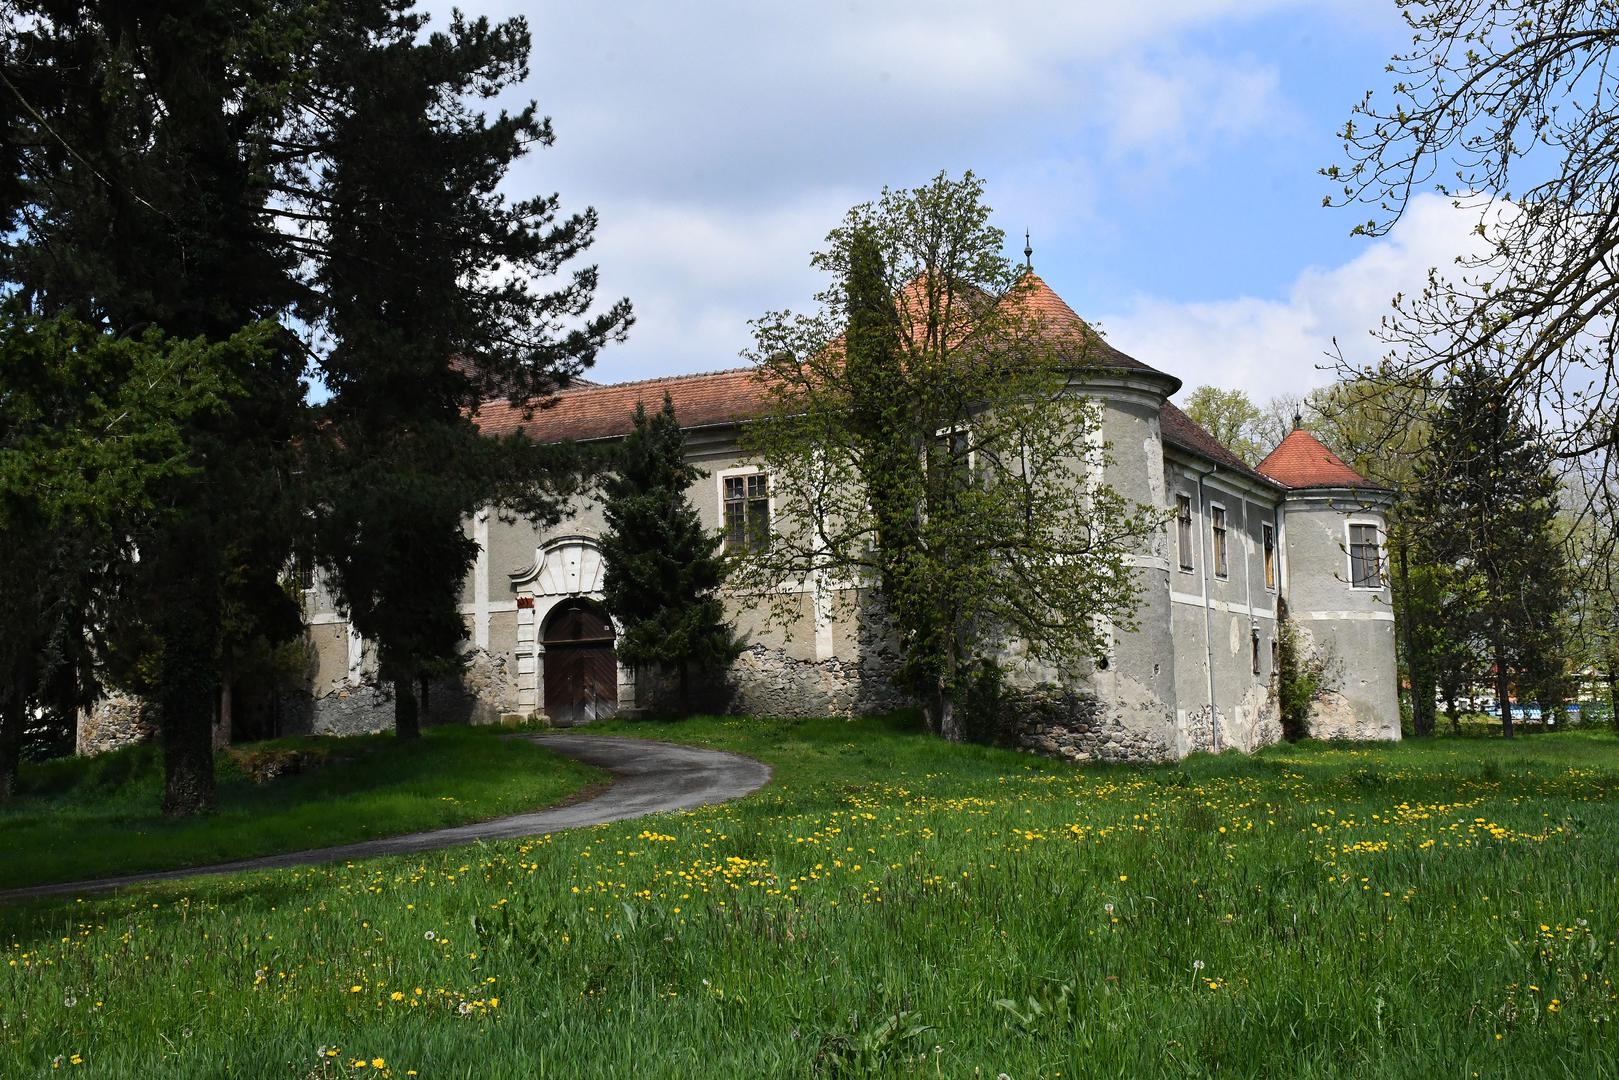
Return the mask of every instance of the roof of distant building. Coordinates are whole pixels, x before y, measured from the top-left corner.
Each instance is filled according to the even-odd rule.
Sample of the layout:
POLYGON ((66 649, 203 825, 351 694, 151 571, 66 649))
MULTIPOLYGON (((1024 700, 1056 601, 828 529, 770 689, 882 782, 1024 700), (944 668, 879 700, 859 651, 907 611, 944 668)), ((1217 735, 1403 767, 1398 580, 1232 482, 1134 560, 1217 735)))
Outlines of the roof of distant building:
POLYGON ((1160 411, 1160 425, 1162 437, 1165 442, 1200 455, 1248 478, 1267 484, 1281 483, 1276 478, 1266 475, 1249 465, 1221 443, 1210 433, 1175 405, 1165 402, 1160 411))
POLYGON ((751 367, 730 370, 603 385, 577 386, 559 392, 535 408, 515 407, 503 400, 483 403, 475 420, 487 434, 499 435, 521 430, 542 443, 566 440, 586 441, 627 435, 633 428, 632 414, 639 403, 651 410, 659 409, 667 392, 683 428, 697 428, 738 422, 759 417, 767 411, 768 392, 751 367))

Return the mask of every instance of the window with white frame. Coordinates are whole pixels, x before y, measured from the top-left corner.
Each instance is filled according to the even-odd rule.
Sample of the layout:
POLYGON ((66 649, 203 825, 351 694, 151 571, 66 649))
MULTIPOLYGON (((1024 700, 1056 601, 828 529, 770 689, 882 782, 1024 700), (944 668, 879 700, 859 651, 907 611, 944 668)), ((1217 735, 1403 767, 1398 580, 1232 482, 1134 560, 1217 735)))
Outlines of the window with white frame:
POLYGON ((1179 568, 1183 571, 1192 572, 1195 568, 1193 546, 1193 531, 1192 500, 1189 495, 1180 494, 1176 496, 1176 519, 1179 568))
POLYGON ((723 477, 723 506, 726 549, 731 550, 762 550, 768 547, 770 539, 770 509, 768 479, 763 472, 723 477))
POLYGON ((1218 578, 1225 578, 1229 575, 1226 512, 1224 507, 1211 503, 1212 548, 1214 573, 1218 578))
POLYGON ((971 484, 974 461, 970 430, 965 427, 954 427, 940 430, 935 437, 934 453, 928 467, 939 484, 940 491, 947 497, 966 489, 971 484))
POLYGON ((1275 533, 1274 526, 1269 523, 1262 523, 1262 535, 1265 588, 1273 590, 1277 588, 1275 533))
POLYGON ((1381 589, 1383 585, 1379 533, 1377 524, 1363 523, 1350 523, 1349 528, 1349 547, 1351 584, 1353 588, 1381 589))

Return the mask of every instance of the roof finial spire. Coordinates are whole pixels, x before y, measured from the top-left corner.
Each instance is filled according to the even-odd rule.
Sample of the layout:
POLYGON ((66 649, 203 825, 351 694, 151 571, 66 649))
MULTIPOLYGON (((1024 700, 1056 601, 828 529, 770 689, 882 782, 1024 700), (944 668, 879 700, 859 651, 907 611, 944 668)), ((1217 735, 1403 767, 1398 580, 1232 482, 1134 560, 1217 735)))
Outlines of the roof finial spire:
POLYGON ((1030 241, 1029 229, 1026 229, 1025 236, 1025 247, 1024 251, 1026 263, 1026 269, 1032 272, 1032 247, 1030 241))
POLYGON ((1294 430, 1301 430, 1303 426, 1302 421, 1302 411, 1296 408, 1293 417, 1293 426, 1294 430))

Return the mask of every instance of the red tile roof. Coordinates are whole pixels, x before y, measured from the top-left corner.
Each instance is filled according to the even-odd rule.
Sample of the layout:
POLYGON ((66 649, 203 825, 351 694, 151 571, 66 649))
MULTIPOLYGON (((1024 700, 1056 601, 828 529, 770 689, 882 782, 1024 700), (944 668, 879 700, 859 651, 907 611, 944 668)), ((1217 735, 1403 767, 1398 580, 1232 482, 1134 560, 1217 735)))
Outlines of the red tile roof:
POLYGON ((1156 370, 1115 348, 1074 312, 1065 301, 1030 269, 1023 277, 1031 286, 1024 304, 1031 313, 1043 321, 1048 331, 1060 338, 1070 336, 1085 343, 1090 351, 1086 359, 1102 367, 1152 371, 1156 370))
MULTIPOLYGON (((770 396, 751 368, 668 377, 626 383, 598 385, 579 380, 540 406, 526 411, 503 400, 484 402, 475 418, 483 431, 494 436, 520 429, 539 441, 588 440, 623 436, 633 428, 631 417, 637 403, 644 403, 649 410, 660 408, 664 393, 669 393, 683 428, 698 428, 756 418, 767 413, 770 396)), ((1148 371, 1155 370, 1112 347, 1032 271, 1025 276, 1033 281, 1024 301, 1059 343, 1071 338, 1085 343, 1087 360, 1108 368, 1148 371)))
POLYGON ((1259 471, 1290 488, 1374 488, 1378 486, 1370 483, 1312 435, 1303 429, 1295 429, 1258 466, 1259 471))
POLYGON ((1176 406, 1166 401, 1160 411, 1160 427, 1163 440, 1167 443, 1200 455, 1235 472, 1263 483, 1275 483, 1274 479, 1249 466, 1176 406))
POLYGON ((632 415, 637 404, 645 404, 649 411, 661 408, 664 394, 669 393, 682 428, 696 428, 756 418, 768 411, 767 389, 750 368, 604 385, 578 386, 562 391, 525 417, 525 411, 502 400, 483 403, 475 419, 482 431, 495 436, 521 429, 541 443, 568 440, 584 441, 627 435, 633 428, 632 415))

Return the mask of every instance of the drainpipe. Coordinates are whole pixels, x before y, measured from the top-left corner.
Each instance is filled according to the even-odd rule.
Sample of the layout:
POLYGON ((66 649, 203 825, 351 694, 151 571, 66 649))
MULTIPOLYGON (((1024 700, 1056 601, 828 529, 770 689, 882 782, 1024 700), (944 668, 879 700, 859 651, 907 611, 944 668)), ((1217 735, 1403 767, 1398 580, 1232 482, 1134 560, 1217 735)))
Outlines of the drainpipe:
POLYGON ((1204 480, 1218 470, 1215 464, 1198 474, 1199 516, 1205 523, 1201 530, 1200 548, 1205 555, 1201 569, 1202 601, 1205 633, 1206 667, 1210 713, 1211 747, 1215 753, 1219 751, 1210 607, 1210 579, 1212 575, 1212 517, 1209 512, 1204 480))
MULTIPOLYGON (((1253 609, 1251 584, 1252 570, 1252 552, 1251 511, 1252 503, 1246 494, 1242 497, 1243 515, 1244 579, 1245 603, 1248 609, 1250 632, 1246 650, 1253 660, 1254 641, 1258 628, 1257 618, 1253 609)), ((1252 752, 1253 746, 1250 738, 1245 748, 1245 752, 1252 752)), ((1250 669, 1254 665, 1250 661, 1250 669)))

